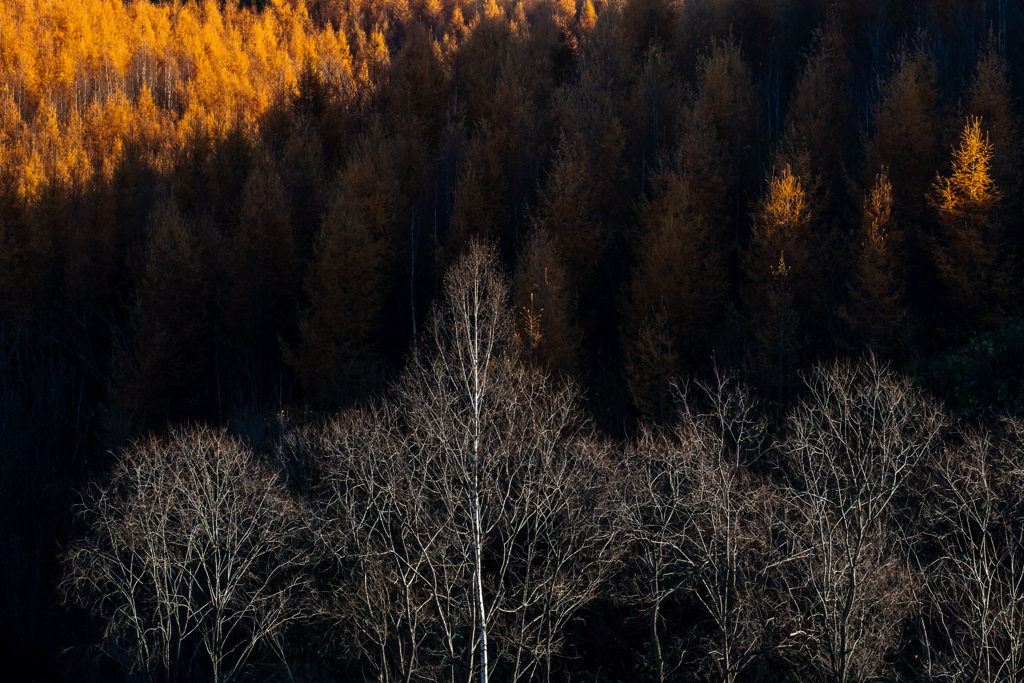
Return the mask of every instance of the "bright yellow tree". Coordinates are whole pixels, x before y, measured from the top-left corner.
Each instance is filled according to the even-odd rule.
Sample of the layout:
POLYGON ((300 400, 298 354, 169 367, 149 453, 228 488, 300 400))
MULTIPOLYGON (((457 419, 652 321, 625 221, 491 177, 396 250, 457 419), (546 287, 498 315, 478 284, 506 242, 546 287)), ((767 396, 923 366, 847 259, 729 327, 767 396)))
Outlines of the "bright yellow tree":
POLYGON ((1005 288, 996 259, 1000 235, 993 215, 1002 197, 992 174, 993 147, 982 128, 980 118, 972 117, 967 122, 961 136, 959 146, 954 148, 950 175, 937 177, 931 199, 943 230, 940 243, 935 251, 939 273, 948 289, 951 300, 960 306, 962 314, 985 325, 998 321, 1005 288))

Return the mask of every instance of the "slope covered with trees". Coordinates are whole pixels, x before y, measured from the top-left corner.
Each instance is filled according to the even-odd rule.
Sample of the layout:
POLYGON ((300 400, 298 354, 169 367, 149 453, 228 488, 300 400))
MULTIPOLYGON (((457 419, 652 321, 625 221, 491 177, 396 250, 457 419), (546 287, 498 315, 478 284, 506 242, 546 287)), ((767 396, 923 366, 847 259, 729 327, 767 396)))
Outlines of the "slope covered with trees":
POLYGON ((0 654, 27 678, 253 676, 462 679, 491 669, 494 680, 700 677, 859 680, 886 672, 936 679, 973 670, 984 680, 1012 680, 1021 670, 1019 592, 1019 417, 1024 401, 1021 320, 1024 165, 1022 6, 1013 2, 920 0, 206 0, 4 0, 0 8, 0 654), (182 519, 215 519, 243 537, 217 565, 204 555, 220 541, 182 534, 182 519), (236 573, 236 559, 252 577, 225 596, 217 572, 236 573), (275 520, 263 538, 244 524, 253 514, 275 520))

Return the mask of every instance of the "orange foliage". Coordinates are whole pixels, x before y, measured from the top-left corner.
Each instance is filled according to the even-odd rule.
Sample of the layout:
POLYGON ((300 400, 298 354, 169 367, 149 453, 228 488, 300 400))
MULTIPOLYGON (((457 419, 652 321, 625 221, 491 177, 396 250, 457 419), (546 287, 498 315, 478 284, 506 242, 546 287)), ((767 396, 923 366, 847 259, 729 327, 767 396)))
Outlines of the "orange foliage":
MULTIPOLYGON (((85 0, 69 3, 53 0, 9 0, 0 7, 0 148, 19 172, 18 185, 23 196, 31 198, 45 178, 63 183, 79 181, 91 171, 110 177, 128 137, 138 137, 158 167, 167 163, 198 122, 214 136, 221 136, 236 123, 258 130, 262 116, 281 93, 294 94, 302 68, 310 66, 345 92, 352 73, 347 36, 330 25, 314 25, 303 4, 274 0, 259 14, 217 2, 159 4, 118 0, 85 0)), ((372 59, 381 62, 380 42, 372 59)))
POLYGON ((932 201, 944 230, 944 243, 936 250, 940 274, 959 304, 972 316, 981 316, 983 324, 993 324, 998 318, 999 299, 1002 288, 996 262, 999 239, 994 212, 1002 196, 992 175, 993 146, 982 129, 980 118, 971 118, 961 136, 959 147, 953 149, 952 172, 949 177, 939 177, 933 187, 932 201))
POLYGON ((762 370, 776 369, 775 377, 766 374, 765 379, 774 383, 781 396, 787 389, 795 356, 803 344, 803 321, 812 306, 819 266, 814 259, 814 236, 812 232, 816 216, 816 207, 801 178, 793 174, 789 165, 769 176, 767 190, 754 217, 753 242, 745 260, 745 268, 748 279, 746 298, 754 335, 767 355, 759 360, 762 370))

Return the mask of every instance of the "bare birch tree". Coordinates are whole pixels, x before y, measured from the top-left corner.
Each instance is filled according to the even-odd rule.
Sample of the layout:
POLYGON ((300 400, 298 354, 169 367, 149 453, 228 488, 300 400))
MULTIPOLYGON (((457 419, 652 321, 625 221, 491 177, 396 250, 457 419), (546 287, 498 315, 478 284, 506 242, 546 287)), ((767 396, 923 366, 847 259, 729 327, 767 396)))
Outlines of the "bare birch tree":
POLYGON ((382 404, 346 414, 302 434, 303 447, 315 453, 321 480, 316 493, 318 547, 332 595, 323 598, 324 613, 359 655, 367 677, 381 681, 446 680, 453 683, 487 677, 498 665, 510 681, 550 680, 568 625, 614 570, 621 550, 612 488, 614 480, 609 447, 596 439, 579 406, 577 389, 521 363, 512 330, 507 288, 488 249, 476 245, 448 274, 444 297, 431 319, 424 348, 382 404))
POLYGON ((299 541, 303 516, 299 504, 288 495, 277 475, 255 459, 251 452, 222 431, 196 427, 173 431, 167 439, 151 438, 124 453, 108 484, 88 493, 81 511, 90 532, 65 555, 68 576, 63 586, 69 600, 89 608, 105 622, 101 651, 119 663, 127 675, 155 681, 193 680, 207 676, 218 683, 237 680, 257 653, 278 650, 287 623, 296 618, 297 591, 304 582, 299 567, 305 558, 299 541))
MULTIPOLYGON (((509 294, 508 284, 499 273, 492 250, 475 243, 446 277, 443 301, 430 322, 434 343, 433 354, 419 384, 424 391, 424 409, 442 408, 443 419, 454 425, 452 437, 438 443, 459 468, 467 491, 473 558, 473 601, 481 683, 487 683, 489 671, 488 630, 490 613, 485 602, 482 558, 485 534, 491 528, 482 516, 484 497, 501 491, 483 491, 481 475, 491 448, 491 439, 498 437, 492 430, 496 410, 503 408, 494 398, 500 386, 512 380, 514 361, 512 350, 513 321, 507 310, 509 294)), ((436 420, 428 420, 427 424, 436 424, 436 420)))
POLYGON ((610 485, 607 450, 595 440, 580 410, 574 387, 554 384, 544 373, 524 367, 515 346, 507 286, 489 249, 476 244, 453 268, 446 280, 444 299, 429 322, 433 343, 395 388, 403 417, 405 451, 426 470, 422 480, 438 512, 437 523, 447 525, 454 537, 445 548, 466 547, 468 566, 460 566, 456 552, 429 570, 432 587, 450 656, 457 656, 458 617, 449 610, 459 603, 460 571, 470 576, 471 623, 475 636, 465 669, 486 681, 497 656, 510 667, 512 680, 549 679, 553 656, 561 648, 564 628, 611 572, 617 552, 613 512, 605 496, 610 485))

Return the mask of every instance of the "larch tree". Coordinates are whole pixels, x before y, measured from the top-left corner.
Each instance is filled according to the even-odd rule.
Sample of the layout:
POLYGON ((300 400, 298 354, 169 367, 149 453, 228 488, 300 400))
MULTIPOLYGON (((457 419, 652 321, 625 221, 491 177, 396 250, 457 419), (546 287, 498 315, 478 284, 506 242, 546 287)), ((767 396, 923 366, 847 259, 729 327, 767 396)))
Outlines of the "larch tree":
POLYGON ((215 360, 214 336, 215 308, 212 287, 216 274, 212 259, 213 237, 208 229, 184 218, 172 206, 157 209, 151 219, 150 232, 128 325, 129 348, 121 348, 115 359, 116 370, 111 374, 114 403, 129 416, 134 415, 136 426, 148 426, 152 420, 189 416, 209 406, 221 387, 215 360))
POLYGON ((789 385, 791 371, 804 340, 804 318, 810 311, 818 264, 814 262, 813 239, 816 210, 811 193, 788 165, 769 175, 767 189, 754 215, 754 229, 749 252, 744 256, 744 269, 747 281, 744 296, 753 336, 759 346, 756 362, 781 398, 789 385))
POLYGON ((406 27, 407 34, 403 45, 391 63, 391 72, 384 110, 388 119, 396 126, 407 127, 430 148, 434 145, 440 133, 448 100, 447 75, 444 70, 436 44, 432 41, 424 25, 417 21, 406 27))
POLYGON ((577 365, 581 333, 576 318, 576 295, 569 285, 557 247, 542 227, 537 227, 527 239, 515 281, 514 306, 516 314, 516 329, 522 353, 527 362, 555 374, 570 377, 574 375, 577 365))
POLYGON ((284 144, 278 168, 278 174, 285 186, 285 194, 288 201, 296 253, 303 263, 311 258, 316 237, 324 213, 327 190, 325 175, 325 145, 315 126, 298 124, 291 130, 284 144))
MULTIPOLYGON (((562 254, 570 281, 581 294, 590 295, 603 284, 593 280, 606 261, 607 251, 626 223, 627 195, 621 188, 626 180, 624 159, 625 131, 619 105, 611 93, 623 84, 596 59, 582 59, 577 80, 562 90, 556 103, 564 118, 547 181, 541 192, 539 212, 541 221, 562 254)), ((585 312, 590 308, 585 299, 581 305, 585 312)))
POLYGON ((350 396, 373 384, 376 370, 373 340, 379 329, 385 296, 386 276, 392 252, 392 230, 397 211, 398 183, 392 163, 394 153, 390 143, 378 133, 363 141, 349 160, 341 174, 315 246, 314 261, 308 272, 304 287, 309 305, 299 316, 300 343, 297 351, 287 351, 286 357, 295 370, 308 399, 322 406, 339 397, 350 396))
POLYGON ((23 217, 24 203, 17 193, 15 170, 6 165, 0 171, 0 314, 5 319, 14 319, 25 311, 30 305, 35 288, 32 283, 33 270, 31 256, 31 236, 23 217))
POLYGON ((664 405, 662 398, 652 403, 649 397, 667 395, 672 378, 663 376, 664 367, 648 366, 642 359, 655 360, 640 349, 646 342, 643 331, 654 319, 662 321, 674 352, 684 367, 694 367, 706 361, 713 351, 727 313, 728 287, 728 238, 720 228, 723 198, 721 191, 723 184, 714 155, 718 148, 712 129, 695 117, 684 131, 684 145, 680 150, 675 168, 665 170, 655 179, 655 194, 641 209, 639 243, 636 248, 637 264, 630 287, 624 330, 630 367, 629 380, 632 392, 644 405, 664 405))
POLYGON ((872 176, 887 168, 894 187, 897 220, 905 226, 919 225, 926 216, 926 199, 930 183, 939 167, 943 126, 938 110, 938 94, 934 64, 921 47, 912 52, 903 51, 894 65, 894 72, 883 85, 873 124, 875 135, 866 148, 872 176))
MULTIPOLYGON (((1019 192, 1024 181, 1024 140, 1022 140, 1021 121, 1008 72, 1009 68, 1004 58, 1000 56, 994 37, 990 37, 990 44, 987 50, 979 53, 974 77, 968 86, 966 108, 967 114, 980 120, 982 130, 992 143, 993 152, 991 170, 994 180, 1004 193, 1006 210, 1020 201, 1019 192)), ((1008 211, 1006 216, 1014 216, 1008 211)))
POLYGON ((987 326, 998 322, 1005 304, 1006 284, 997 259, 997 251, 1001 243, 995 212, 1001 199, 1001 193, 992 175, 993 146, 982 130, 980 118, 969 119, 961 135, 959 146, 954 148, 950 176, 939 176, 934 184, 931 199, 943 230, 940 244, 934 249, 940 275, 948 290, 950 298, 958 307, 962 322, 987 326))
POLYGON ((1019 252, 1024 243, 1024 160, 1024 121, 1020 113, 1019 100, 1014 97, 1007 62, 998 53, 994 38, 990 38, 989 49, 979 55, 974 78, 968 87, 966 113, 980 120, 982 132, 987 136, 992 145, 991 172, 996 185, 1001 190, 1001 200, 993 215, 1002 230, 1000 247, 1019 252))
POLYGON ((602 80, 606 77, 596 65, 585 64, 578 82, 564 93, 567 121, 560 137, 550 173, 541 194, 540 219, 563 256, 570 281, 581 292, 588 291, 605 258, 619 226, 613 217, 620 215, 624 197, 619 188, 623 180, 624 131, 614 103, 605 88, 608 84, 602 80))
POLYGON ((472 239, 499 240, 507 236, 509 222, 506 207, 508 184, 503 160, 509 152, 506 140, 488 124, 483 124, 466 145, 465 155, 457 183, 450 225, 452 240, 444 255, 446 261, 454 262, 460 252, 472 239))
POLYGON ((563 256, 572 287, 582 290, 590 282, 608 245, 607 226, 598 218, 596 190, 592 174, 591 157, 584 140, 563 133, 558 150, 558 155, 544 191, 541 212, 541 224, 548 232, 563 256))
POLYGON ((295 242, 283 183, 267 161, 253 169, 242 191, 242 204, 230 251, 228 267, 229 285, 223 306, 224 318, 229 327, 229 345, 236 353, 237 366, 234 370, 246 379, 254 397, 263 396, 265 375, 280 358, 279 340, 294 323, 292 318, 298 296, 299 273, 295 242))
POLYGON ((796 159, 805 158, 808 167, 799 171, 805 174, 820 178, 828 194, 840 192, 844 185, 843 175, 849 152, 851 117, 849 82, 851 67, 838 26, 830 25, 816 33, 817 50, 809 59, 798 80, 783 130, 782 147, 796 159))
POLYGON ((900 235, 893 219, 893 189, 886 174, 880 173, 862 201, 860 230, 855 234, 853 275, 848 287, 851 301, 843 314, 848 323, 865 343, 877 353, 884 354, 893 349, 905 324, 906 309, 903 304, 902 264, 900 258, 900 235))
POLYGON ((643 415, 663 421, 670 415, 672 391, 672 385, 682 374, 681 361, 664 312, 659 309, 641 318, 629 345, 625 365, 627 384, 633 403, 643 415))
POLYGON ((737 42, 731 38, 725 41, 715 43, 708 53, 699 59, 696 96, 694 106, 695 112, 713 127, 724 147, 723 166, 720 173, 725 183, 725 215, 731 218, 737 241, 746 200, 756 183, 760 166, 756 160, 757 98, 751 71, 737 42))

